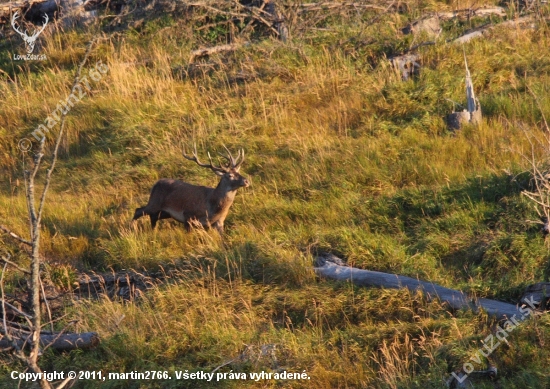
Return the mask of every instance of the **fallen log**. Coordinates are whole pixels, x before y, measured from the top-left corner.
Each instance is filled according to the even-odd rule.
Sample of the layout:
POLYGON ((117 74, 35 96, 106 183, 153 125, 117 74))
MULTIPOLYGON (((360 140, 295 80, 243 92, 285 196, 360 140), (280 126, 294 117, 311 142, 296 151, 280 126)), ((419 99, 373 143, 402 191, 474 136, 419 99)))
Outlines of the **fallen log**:
POLYGON ((419 34, 423 32, 427 34, 428 36, 437 38, 441 33, 442 29, 440 25, 440 18, 437 16, 433 16, 431 17, 427 17, 410 23, 401 30, 405 35, 412 34, 419 34))
POLYGON ((504 17, 506 16, 506 10, 501 7, 484 6, 476 8, 470 8, 448 12, 438 12, 437 15, 441 20, 447 20, 455 18, 470 18, 474 16, 478 16, 479 17, 495 15, 495 16, 504 17))
POLYGON ((421 66, 420 63, 420 56, 416 54, 406 54, 404 55, 398 56, 390 58, 390 62, 395 70, 401 77, 403 81, 405 81, 414 76, 419 75, 421 66))
POLYGON ((378 4, 369 4, 357 2, 349 1, 345 1, 343 2, 328 2, 310 3, 306 3, 294 5, 300 8, 300 13, 315 11, 328 10, 341 8, 364 9, 371 9, 384 10, 387 8, 382 5, 378 4))
POLYGON ((186 3, 187 7, 201 8, 209 12, 216 14, 230 16, 242 20, 249 18, 263 24, 281 38, 280 33, 276 27, 279 26, 284 25, 284 19, 277 11, 275 0, 266 0, 266 4, 265 9, 252 6, 247 6, 243 5, 238 2, 222 2, 218 4, 211 2, 200 2, 186 3), (236 8, 223 9, 222 5, 226 4, 236 8))
POLYGON ((213 47, 195 50, 191 52, 189 62, 190 64, 194 63, 196 59, 218 53, 234 51, 243 45, 237 44, 224 44, 226 45, 221 45, 213 47))
POLYGON ((500 7, 481 7, 483 8, 478 8, 473 10, 473 15, 476 16, 481 16, 494 15, 502 17, 506 17, 506 11, 504 8, 500 7))
POLYGON ((285 22, 285 19, 283 15, 279 10, 279 4, 274 0, 267 0, 264 2, 265 6, 265 11, 270 16, 273 21, 273 27, 276 31, 278 35, 279 39, 286 43, 289 35, 289 31, 287 26, 285 22))
POLYGON ((495 28, 508 28, 521 26, 521 25, 534 22, 534 18, 533 15, 529 15, 520 18, 506 21, 502 23, 494 24, 487 24, 476 29, 472 30, 465 34, 453 40, 452 39, 452 43, 457 43, 462 44, 468 42, 473 39, 478 37, 482 37, 488 33, 495 28))
POLYGON ((111 298, 121 298, 125 300, 132 300, 139 297, 148 290, 156 286, 173 275, 173 271, 150 273, 141 273, 134 271, 123 271, 116 273, 95 274, 97 273, 88 274, 84 273, 79 275, 78 286, 71 293, 78 298, 94 299, 100 296, 105 296, 111 298))
POLYGON ((26 19, 32 19, 36 17, 41 18, 43 14, 47 14, 51 17, 58 10, 59 4, 59 0, 36 0, 32 1, 22 1, 0 4, 0 23, 4 23, 8 22, 11 16, 15 11, 19 11, 24 14, 26 19))
POLYGON ((425 16, 408 24, 400 30, 406 35, 409 34, 417 34, 423 32, 427 33, 428 36, 438 37, 442 31, 440 24, 441 21, 445 21, 456 18, 468 18, 476 16, 483 17, 493 15, 501 17, 506 17, 506 12, 504 8, 500 7, 481 7, 476 9, 471 8, 449 12, 441 12, 425 16))
POLYGON ((406 288, 413 292, 420 291, 426 294, 429 299, 437 298, 446 303, 454 310, 466 309, 470 309, 478 313, 480 309, 484 310, 490 315, 502 319, 515 317, 520 319, 524 318, 527 311, 513 304, 482 298, 479 299, 473 298, 460 291, 444 287, 430 282, 422 281, 409 277, 400 275, 359 269, 343 265, 341 259, 331 254, 322 254, 317 257, 314 272, 320 276, 326 278, 341 281, 349 281, 356 285, 369 287, 371 286, 384 288, 399 289, 406 288))
POLYGON ((17 10, 21 14, 23 19, 30 22, 42 23, 44 14, 51 18, 59 18, 63 19, 66 27, 77 22, 83 23, 87 23, 93 20, 97 17, 97 11, 86 9, 92 2, 81 0, 29 0, 25 1, 0 4, 0 24, 10 23, 13 15, 17 10))
MULTIPOLYGON (((61 351, 66 351, 78 349, 87 349, 95 347, 99 344, 99 337, 97 333, 92 332, 78 334, 74 333, 62 334, 40 334, 40 343, 43 348, 48 347, 61 351)), ((23 335, 20 331, 18 337, 16 337, 12 334, 11 335, 18 348, 22 348, 29 345, 31 341, 31 333, 26 333, 23 335)), ((11 349, 14 345, 4 336, 0 341, 0 349, 11 349)))

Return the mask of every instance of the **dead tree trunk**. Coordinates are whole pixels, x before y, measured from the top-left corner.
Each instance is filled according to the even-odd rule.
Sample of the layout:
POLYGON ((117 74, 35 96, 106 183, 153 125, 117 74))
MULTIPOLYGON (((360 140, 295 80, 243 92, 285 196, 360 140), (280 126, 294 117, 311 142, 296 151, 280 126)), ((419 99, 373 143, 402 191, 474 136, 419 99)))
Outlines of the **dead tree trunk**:
POLYGON ((222 45, 208 48, 199 49, 192 51, 190 55, 189 63, 192 64, 199 58, 209 56, 213 54, 225 52, 230 52, 236 50, 243 45, 239 44, 226 44, 222 45))
POLYGON ((527 15, 517 19, 513 19, 497 24, 488 24, 468 32, 465 34, 453 40, 452 43, 458 44, 462 44, 466 43, 475 38, 480 37, 486 36, 488 33, 497 28, 516 28, 530 23, 534 23, 535 19, 534 19, 533 15, 527 15))
POLYGON ((95 19, 97 12, 96 10, 86 10, 84 4, 86 3, 82 0, 36 0, 32 1, 22 1, 0 4, 0 24, 9 23, 14 12, 19 11, 23 16, 22 18, 27 21, 42 23, 44 15, 48 15, 50 18, 59 17, 64 21, 65 25, 70 25, 78 22, 87 23, 95 19))
POLYGON ((469 296, 460 291, 443 287, 433 283, 422 281, 409 277, 381 272, 364 270, 342 265, 342 261, 331 254, 325 254, 317 257, 315 272, 322 277, 342 281, 349 281, 358 286, 372 286, 385 288, 398 289, 405 288, 411 291, 421 291, 427 295, 429 299, 437 298, 446 303, 454 310, 459 310, 464 308, 471 309, 477 312, 481 309, 485 310, 491 315, 500 319, 516 317, 521 319, 525 313, 516 305, 488 299, 476 299, 469 296))
POLYGON ((266 0, 265 11, 270 14, 273 21, 273 26, 278 34, 280 39, 284 42, 286 42, 289 34, 287 25, 286 25, 284 17, 278 9, 277 4, 277 0, 266 0))
POLYGON ((19 11, 24 14, 25 19, 30 20, 35 19, 41 19, 43 14, 47 14, 52 17, 56 11, 58 11, 60 4, 60 0, 36 0, 34 1, 20 1, 0 4, 0 23, 4 23, 7 22, 15 11, 19 11))
MULTIPOLYGON (((87 349, 95 347, 99 344, 99 338, 97 333, 92 332, 78 334, 74 333, 62 334, 41 334, 39 338, 41 348, 50 347, 56 350, 67 351, 77 349, 87 349)), ((11 341, 5 338, 0 340, 0 349, 9 349, 16 346, 20 349, 30 345, 32 341, 30 333, 19 336, 11 341)), ((12 331, 11 336, 15 338, 15 335, 12 331)))
MULTIPOLYGON (((59 148, 64 134, 65 123, 69 110, 62 112, 59 130, 53 151, 49 166, 46 171, 44 182, 39 199, 35 198, 35 191, 36 177, 42 164, 46 147, 45 137, 41 139, 37 152, 32 156, 24 157, 32 161, 32 169, 24 171, 26 187, 27 210, 30 223, 30 240, 23 239, 24 244, 30 243, 31 247, 30 259, 31 259, 30 269, 23 272, 30 275, 30 284, 29 303, 32 315, 24 314, 29 319, 29 331, 24 332, 22 337, 13 334, 7 324, 6 317, 6 300, 3 286, 4 276, 7 268, 11 261, 6 261, 0 279, 0 296, 2 315, 2 323, 1 327, 2 341, 7 341, 8 346, 13 350, 13 354, 20 360, 34 373, 41 373, 42 369, 38 365, 39 359, 42 354, 41 349, 43 336, 49 336, 42 334, 42 318, 40 294, 42 289, 41 272, 40 240, 41 232, 41 224, 46 197, 58 157, 59 148)), ((78 67, 70 93, 74 93, 80 81, 81 72, 89 57, 96 38, 89 43, 83 59, 78 67)), ((42 389, 52 389, 52 384, 43 377, 38 380, 42 389)), ((63 335, 53 335, 53 339, 49 337, 50 343, 57 343, 56 338, 61 339, 63 335)), ((10 234, 11 237, 19 241, 16 234, 10 234)), ((70 342, 64 342, 59 346, 68 345, 70 342)), ((97 343, 97 335, 95 335, 93 341, 97 343)), ((72 339, 74 344, 77 339, 72 339)), ((8 230, 4 226, 3 231, 8 230)))

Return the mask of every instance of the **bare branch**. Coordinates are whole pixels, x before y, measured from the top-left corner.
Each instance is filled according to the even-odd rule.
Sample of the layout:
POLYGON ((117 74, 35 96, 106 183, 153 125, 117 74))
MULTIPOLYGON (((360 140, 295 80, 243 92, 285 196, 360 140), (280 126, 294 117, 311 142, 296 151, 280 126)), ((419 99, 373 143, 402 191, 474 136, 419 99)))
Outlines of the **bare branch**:
POLYGON ((29 271, 21 267, 15 263, 9 260, 10 256, 11 257, 8 253, 8 258, 1 256, 0 259, 2 261, 6 264, 8 264, 14 267, 18 270, 26 274, 30 275, 32 273, 29 271))
POLYGON ((274 23, 267 20, 259 14, 260 12, 267 13, 270 17, 274 17, 262 9, 259 13, 257 7, 248 7, 241 4, 237 1, 233 1, 234 4, 238 7, 247 10, 251 13, 252 13, 253 18, 256 19, 265 25, 271 30, 278 36, 280 35, 279 31, 275 28, 273 27, 274 23))
POLYGON ((208 48, 194 50, 191 53, 189 61, 190 64, 195 63, 196 59, 218 53, 234 51, 243 45, 237 44, 224 44, 226 45, 221 45, 208 48))
POLYGON ((13 338, 9 332, 7 324, 6 306, 11 304, 6 303, 5 299, 4 286, 4 277, 7 270, 7 262, 4 266, 0 280, 0 291, 1 295, 0 296, 2 303, 3 326, 2 333, 6 338, 10 345, 15 351, 15 355, 22 361, 26 361, 25 356, 19 347, 17 343, 13 338))
MULTIPOLYGON (((58 154, 60 146, 64 133, 66 119, 68 110, 61 113, 60 129, 57 137, 52 155, 51 164, 47 170, 44 184, 38 205, 38 211, 36 207, 35 190, 35 177, 41 165, 43 158, 45 146, 45 138, 42 139, 38 153, 33 158, 34 165, 32 171, 25 170, 25 175, 26 197, 29 215, 31 242, 32 251, 31 254, 31 277, 30 283, 31 294, 29 298, 29 302, 32 308, 32 314, 31 334, 23 340, 23 345, 19 348, 23 349, 29 341, 31 348, 26 361, 27 366, 35 373, 41 372, 38 362, 38 358, 40 354, 41 340, 41 305, 40 296, 41 290, 44 295, 51 323, 51 314, 44 291, 41 280, 41 263, 39 250, 40 246, 40 239, 41 221, 47 193, 50 186, 52 174, 54 170, 58 158, 58 154)), ((84 56, 77 69, 71 89, 71 94, 75 92, 80 79, 81 72, 89 57, 94 44, 97 40, 97 37, 89 43, 84 56)), ((50 383, 44 379, 40 379, 40 385, 42 389, 47 389, 51 388, 50 383)))
POLYGON ((40 286, 44 301, 48 314, 50 327, 52 332, 54 332, 54 329, 53 324, 51 311, 42 281, 40 277, 40 286))
POLYGON ((6 233, 11 237, 14 239, 18 240, 21 243, 25 244, 29 246, 32 246, 32 242, 23 238, 18 235, 14 233, 10 230, 4 226, 0 225, 0 230, 1 230, 6 233))

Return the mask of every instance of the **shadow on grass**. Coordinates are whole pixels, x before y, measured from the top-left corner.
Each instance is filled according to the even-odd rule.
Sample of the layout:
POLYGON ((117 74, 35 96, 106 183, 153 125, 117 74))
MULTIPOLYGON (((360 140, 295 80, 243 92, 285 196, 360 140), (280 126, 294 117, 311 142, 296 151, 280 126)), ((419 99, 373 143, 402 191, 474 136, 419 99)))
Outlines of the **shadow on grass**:
POLYGON ((465 183, 440 190, 424 189, 409 189, 401 192, 387 201, 385 207, 390 219, 396 219, 408 241, 406 252, 410 257, 421 254, 434 258, 459 284, 473 278, 482 282, 481 288, 490 292, 493 296, 509 298, 523 288, 529 282, 520 280, 522 272, 526 272, 523 279, 539 280, 548 277, 550 265, 543 266, 549 257, 539 224, 525 222, 538 219, 532 205, 521 197, 521 191, 529 187, 530 178, 528 173, 515 176, 492 174, 468 179, 465 183))

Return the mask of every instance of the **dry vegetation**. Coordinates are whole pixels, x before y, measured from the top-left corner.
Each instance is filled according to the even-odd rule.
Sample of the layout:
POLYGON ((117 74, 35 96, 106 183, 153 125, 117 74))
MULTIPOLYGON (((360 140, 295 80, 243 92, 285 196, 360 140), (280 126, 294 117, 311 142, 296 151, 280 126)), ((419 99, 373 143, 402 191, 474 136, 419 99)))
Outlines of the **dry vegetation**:
MULTIPOLYGON (((43 370, 102 370, 106 372, 156 370, 210 371, 230 360, 236 359, 219 371, 307 371, 312 381, 207 383, 198 381, 110 382, 79 381, 75 387, 129 388, 272 387, 357 388, 443 388, 450 373, 472 356, 495 325, 491 318, 469 312, 448 312, 443 305, 404 291, 368 290, 316 279, 312 269, 312 251, 323 250, 337 253, 355 266, 417 277, 480 296, 515 302, 526 285, 550 278, 549 252, 538 226, 525 222, 539 217, 521 191, 530 188, 529 165, 520 156, 531 152, 526 132, 536 135, 544 130, 542 115, 550 118, 550 28, 540 19, 534 29, 493 30, 489 39, 474 40, 464 46, 476 90, 484 111, 483 124, 456 132, 447 131, 443 118, 464 95, 463 48, 444 43, 469 27, 485 23, 485 19, 446 22, 438 44, 421 48, 424 67, 419 77, 403 83, 385 59, 419 42, 399 31, 407 22, 430 11, 460 8, 471 4, 420 1, 408 4, 401 13, 370 11, 320 18, 305 29, 294 26, 291 40, 260 39, 233 52, 214 57, 197 71, 190 72, 187 63, 192 49, 223 42, 229 32, 223 26, 198 31, 177 16, 163 15, 99 43, 90 62, 101 59, 110 69, 68 116, 65 138, 44 216, 42 244, 48 278, 60 288, 69 288, 79 271, 175 269, 170 279, 132 302, 114 299, 78 300, 64 308, 58 327, 78 318, 77 331, 98 331, 103 342, 94 351, 59 353, 48 350, 41 360, 43 370), (232 149, 245 148, 247 159, 241 171, 253 182, 250 188, 240 191, 226 222, 226 245, 221 244, 214 230, 187 233, 179 223, 162 220, 154 233, 145 221, 129 224, 135 208, 146 202, 153 182, 162 177, 179 178, 195 184, 216 185, 215 175, 182 158, 182 145, 195 141, 203 151, 225 144, 232 149), (268 344, 276 351, 268 354, 260 352, 268 344)), ((0 222, 24 236, 28 224, 22 179, 23 159, 16 143, 34 130, 67 95, 76 66, 95 30, 51 32, 41 42, 48 61, 27 63, 10 60, 22 46, 17 38, 0 42, 0 222)), ((489 358, 499 368, 499 388, 548 388, 550 384, 549 319, 545 315, 522 325, 489 358)), ((21 248, 5 235, 0 235, 0 244, 18 261, 28 261, 21 248)), ((0 360, 2 375, 21 367, 5 353, 0 360)), ((8 293, 17 287, 18 274, 9 272, 8 293)), ((476 380, 475 388, 495 388, 493 381, 476 380)), ((0 386, 14 388, 14 381, 4 377, 0 386)))

